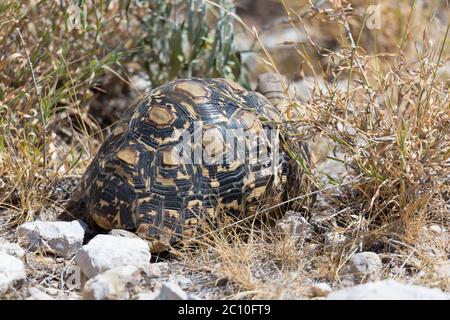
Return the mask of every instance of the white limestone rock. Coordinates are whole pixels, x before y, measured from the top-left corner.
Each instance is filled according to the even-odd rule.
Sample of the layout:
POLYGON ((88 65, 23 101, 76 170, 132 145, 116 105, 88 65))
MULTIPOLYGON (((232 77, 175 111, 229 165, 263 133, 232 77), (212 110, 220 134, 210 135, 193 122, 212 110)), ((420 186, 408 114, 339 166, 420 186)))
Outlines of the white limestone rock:
POLYGON ((282 219, 277 222, 276 228, 277 232, 288 235, 296 239, 302 239, 300 238, 308 239, 313 236, 314 232, 312 225, 308 223, 306 219, 299 214, 293 211, 288 211, 282 219))
POLYGON ((83 291, 83 298, 89 300, 106 300, 129 299, 130 295, 129 291, 127 287, 138 283, 141 278, 141 272, 142 270, 135 266, 131 265, 127 265, 125 266, 121 266, 107 271, 92 278, 86 282, 83 291))
POLYGON ((363 252, 359 253, 356 253, 351 256, 340 272, 341 277, 348 282, 353 284, 358 284, 369 281, 378 280, 381 275, 382 267, 382 262, 380 257, 376 253, 372 252, 363 252))
POLYGON ((5 240, 1 240, 0 238, 0 251, 13 256, 20 259, 25 255, 25 250, 22 248, 17 244, 9 242, 5 240))
POLYGON ((26 275, 24 265, 22 261, 15 257, 3 252, 0 252, 0 293, 6 292, 9 287, 13 285, 18 281, 25 279, 26 275))
POLYGON ((174 282, 170 281, 162 283, 158 294, 155 298, 155 300, 189 300, 189 296, 179 285, 174 282))
POLYGON ((134 238, 120 237, 109 235, 97 235, 86 245, 79 250, 75 257, 76 264, 80 267, 82 272, 90 279, 100 273, 117 267, 130 265, 139 267, 145 270, 149 268, 151 256, 147 242, 139 238, 134 238))
POLYGON ((422 286, 401 283, 395 280, 387 280, 368 283, 335 291, 331 293, 327 296, 327 300, 450 300, 450 296, 439 289, 435 288, 430 288, 422 286))
POLYGON ((17 233, 20 243, 30 249, 33 250, 40 248, 48 252, 54 253, 55 255, 67 258, 76 253, 81 247, 83 242, 86 226, 86 224, 78 220, 69 222, 63 221, 37 221, 25 223, 18 227, 17 233))

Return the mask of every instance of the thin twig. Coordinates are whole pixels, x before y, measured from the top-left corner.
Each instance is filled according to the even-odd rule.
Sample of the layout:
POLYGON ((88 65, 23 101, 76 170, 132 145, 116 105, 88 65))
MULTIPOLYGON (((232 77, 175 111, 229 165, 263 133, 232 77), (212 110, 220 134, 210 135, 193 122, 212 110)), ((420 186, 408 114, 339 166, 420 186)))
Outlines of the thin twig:
POLYGON ((41 102, 40 93, 38 89, 36 78, 31 60, 27 49, 26 44, 23 38, 19 28, 16 28, 26 55, 27 61, 31 72, 34 88, 35 89, 38 100, 39 107, 40 113, 43 129, 43 158, 44 176, 46 176, 46 172, 47 154, 46 155, 47 146, 46 139, 47 131, 45 118, 42 105, 41 102))

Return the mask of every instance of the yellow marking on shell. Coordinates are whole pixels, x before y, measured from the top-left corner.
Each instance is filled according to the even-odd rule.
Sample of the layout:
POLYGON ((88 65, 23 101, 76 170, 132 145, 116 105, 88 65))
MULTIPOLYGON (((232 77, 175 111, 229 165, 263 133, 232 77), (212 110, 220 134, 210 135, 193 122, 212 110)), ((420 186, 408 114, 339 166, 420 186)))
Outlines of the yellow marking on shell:
MULTIPOLYGON (((229 167, 225 169, 228 171, 234 171, 238 169, 243 163, 243 161, 239 159, 234 160, 236 161, 230 161, 226 163, 228 166, 229 167)), ((221 169, 220 173, 222 171, 221 169)))
POLYGON ((254 201, 250 201, 253 203, 245 207, 244 212, 245 212, 245 216, 248 217, 253 216, 257 211, 259 205, 257 204, 259 203, 254 203, 254 201))
POLYGON ((200 228, 198 227, 200 226, 194 225, 193 224, 187 225, 185 223, 183 230, 183 241, 190 240, 192 240, 198 233, 200 228))
POLYGON ((169 243, 170 241, 170 239, 173 233, 173 231, 171 227, 163 226, 161 231, 162 231, 160 235, 160 241, 162 241, 164 243, 169 243))
POLYGON ((209 171, 207 167, 202 167, 202 175, 208 177, 209 175, 209 171))
POLYGON ((148 117, 150 121, 154 123, 158 126, 167 126, 171 124, 174 121, 175 117, 174 113, 170 111, 167 107, 163 106, 154 106, 150 109, 148 117))
POLYGON ((104 207, 109 206, 110 203, 103 199, 100 199, 99 203, 100 207, 104 207))
POLYGON ((177 166, 181 164, 181 157, 179 156, 178 149, 176 148, 167 148, 162 151, 162 165, 165 166, 177 166))
POLYGON ((184 91, 188 93, 193 96, 206 96, 208 92, 205 88, 205 87, 192 81, 186 81, 180 83, 176 85, 176 89, 184 91))
POLYGON ((149 246, 150 252, 153 253, 159 253, 167 250, 170 248, 170 244, 169 243, 160 241, 161 240, 150 239, 149 246))
POLYGON ((118 125, 120 126, 116 126, 112 132, 113 135, 116 136, 121 134, 125 132, 126 126, 122 125, 118 125))
POLYGON ((209 157, 216 157, 222 155, 226 152, 226 146, 224 142, 224 139, 220 130, 216 127, 212 127, 206 129, 203 133, 203 141, 202 139, 204 149, 209 157))
POLYGON ((112 225, 115 227, 119 227, 121 226, 121 222, 120 213, 117 213, 114 217, 112 221, 112 225))
POLYGON ((218 182, 217 179, 214 179, 214 180, 210 182, 210 186, 213 188, 216 188, 220 186, 219 180, 218 182))
POLYGON ((241 209, 241 207, 238 202, 237 200, 233 200, 232 202, 228 203, 223 203, 220 198, 219 201, 219 209, 222 210, 228 210, 232 209, 239 210, 241 209))
POLYGON ((199 219, 195 218, 190 218, 185 220, 185 225, 190 226, 194 225, 198 225, 199 223, 199 219))
POLYGON ((202 204, 201 200, 195 199, 194 200, 190 200, 187 204, 186 207, 188 208, 192 208, 196 206, 201 206, 202 204))
POLYGON ((248 198, 251 197, 249 198, 255 197, 253 198, 258 198, 265 192, 266 188, 266 186, 259 186, 261 187, 254 188, 251 193, 247 198, 248 198))
POLYGON ((148 235, 148 229, 149 229, 151 225, 149 224, 147 224, 141 223, 138 227, 136 232, 140 235, 141 235, 147 238, 148 237, 147 233, 148 235))
POLYGON ((156 175, 155 182, 156 182, 164 186, 176 186, 176 182, 172 179, 168 178, 163 178, 162 176, 158 175, 157 177, 156 175))
POLYGON ((259 133, 262 129, 261 122, 256 118, 254 114, 248 111, 242 111, 238 116, 241 120, 245 127, 245 129, 251 130, 255 132, 255 133, 259 133))
MULTIPOLYGON (((185 131, 184 129, 178 129, 174 128, 171 135, 167 137, 161 137, 156 131, 156 134, 152 134, 150 135, 151 139, 158 143, 159 144, 163 144, 171 142, 178 141, 185 131)), ((155 150, 154 148, 150 147, 146 147, 147 150, 154 152, 155 150)), ((148 145, 147 144, 143 143, 144 147, 148 145)))
POLYGON ((185 180, 190 179, 190 175, 186 173, 184 173, 179 170, 178 172, 177 170, 177 176, 176 178, 181 180, 185 180))
POLYGON ((124 167, 120 166, 114 166, 114 175, 120 177, 125 178, 128 182, 128 183, 132 185, 133 184, 132 180, 132 176, 129 172, 125 171, 124 167))
POLYGON ((241 92, 246 91, 241 85, 235 82, 228 79, 221 79, 224 81, 233 89, 236 91, 241 92))
POLYGON ((255 185, 254 181, 250 183, 245 185, 246 188, 249 189, 254 189, 255 185))
POLYGON ((212 222, 213 221, 217 218, 216 212, 216 208, 206 208, 205 210, 212 222))
POLYGON ((187 102, 183 101, 180 102, 180 103, 190 115, 196 119, 198 119, 198 116, 193 105, 187 102))
POLYGON ((187 81, 179 83, 174 87, 178 90, 179 90, 183 91, 189 94, 193 99, 195 103, 204 103, 208 101, 209 94, 210 92, 205 87, 205 86, 199 84, 192 81, 187 81))
POLYGON ((103 214, 94 212, 92 215, 92 217, 96 224, 100 227, 106 230, 109 230, 113 228, 113 227, 110 220, 107 219, 103 214))
POLYGON ((130 147, 127 147, 122 149, 117 153, 117 158, 133 166, 135 166, 137 162, 138 156, 138 151, 130 147))
POLYGON ((186 239, 192 238, 194 234, 194 230, 185 228, 183 231, 183 238, 186 239))
POLYGON ((180 217, 180 212, 176 210, 170 209, 166 209, 165 212, 165 214, 169 216, 171 218, 179 219, 180 217))
POLYGON ((165 251, 170 248, 170 246, 169 241, 165 241, 164 233, 162 241, 154 238, 148 235, 148 231, 151 226, 150 224, 143 224, 143 223, 139 225, 137 229, 137 233, 143 238, 148 240, 149 241, 148 245, 151 253, 157 253, 165 251))

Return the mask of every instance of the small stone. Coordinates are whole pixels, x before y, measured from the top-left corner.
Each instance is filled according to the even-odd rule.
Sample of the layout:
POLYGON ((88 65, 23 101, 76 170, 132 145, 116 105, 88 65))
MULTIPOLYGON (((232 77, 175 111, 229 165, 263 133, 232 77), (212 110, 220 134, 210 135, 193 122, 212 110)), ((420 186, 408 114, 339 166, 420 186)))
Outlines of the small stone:
POLYGON ((52 288, 48 287, 50 288, 45 288, 45 293, 46 293, 52 296, 57 296, 61 291, 55 288, 52 288))
POLYGON ((392 267, 390 270, 390 272, 391 274, 397 276, 395 277, 404 276, 406 274, 406 270, 403 268, 396 267, 392 267))
POLYGON ((183 291, 183 290, 178 284, 168 281, 170 282, 166 282, 162 283, 161 287, 158 294, 155 299, 158 300, 189 300, 189 297, 187 293, 183 291))
POLYGON ((12 243, 9 242, 4 240, 0 240, 0 251, 13 256, 20 259, 25 255, 25 250, 21 248, 18 244, 12 243))
POLYGON ((345 280, 350 284, 357 283, 361 283, 378 279, 381 275, 382 267, 382 262, 380 257, 376 253, 372 252, 363 252, 357 253, 351 256, 340 272, 341 277, 345 280))
POLYGON ((168 263, 166 262, 156 262, 151 264, 153 265, 153 266, 158 268, 160 271, 164 273, 170 271, 170 268, 168 263))
POLYGON ((289 235, 296 238, 304 238, 308 239, 312 237, 313 233, 313 229, 312 225, 308 223, 306 219, 299 214, 293 211, 288 211, 283 219, 277 222, 276 229, 279 232, 283 234, 289 235))
POLYGON ((53 297, 52 297, 46 293, 37 288, 36 288, 33 287, 28 289, 28 292, 29 296, 25 299, 28 300, 53 300, 53 297))
POLYGON ((0 252, 0 293, 6 292, 10 286, 14 285, 18 281, 25 279, 26 275, 24 265, 22 261, 15 257, 4 252, 0 252))
POLYGON ((169 277, 169 281, 173 282, 179 285, 182 289, 186 289, 191 287, 193 284, 192 280, 189 279, 182 275, 174 275, 169 277))
POLYGON ((162 274, 160 267, 157 263, 151 263, 147 269, 146 270, 146 274, 150 277, 160 277, 162 274))
POLYGON ((327 296, 327 300, 450 300, 450 297, 439 289, 435 288, 430 288, 422 286, 401 283, 395 280, 386 280, 382 281, 378 281, 347 288, 332 292, 327 296))
POLYGON ((438 234, 442 234, 446 232, 448 231, 443 227, 437 224, 433 224, 428 227, 429 232, 430 231, 438 234))
POLYGON ((330 293, 332 292, 332 289, 329 284, 325 283, 316 283, 311 286, 311 293, 312 293, 314 297, 325 297, 330 293))
POLYGON ((145 241, 139 238, 132 238, 118 237, 110 235, 97 235, 86 245, 79 250, 75 257, 75 261, 82 271, 88 278, 92 278, 98 274, 111 269, 122 266, 131 265, 141 268, 145 270, 149 268, 151 256, 148 245, 145 241))
POLYGON ((52 296, 57 296, 60 292, 61 291, 55 288, 47 287, 49 288, 45 288, 45 293, 52 296))
POLYGON ((127 289, 127 285, 136 285, 141 278, 141 271, 138 267, 130 265, 125 266, 121 266, 107 271, 92 278, 88 281, 86 283, 83 290, 83 298, 89 300, 105 300, 128 299, 130 295, 127 289))
POLYGON ((47 252, 55 253, 55 255, 67 258, 76 253, 81 247, 83 242, 86 224, 81 221, 76 220, 71 222, 61 221, 46 222, 42 221, 37 221, 25 223, 18 227, 17 231, 19 240, 21 244, 27 246, 29 249, 34 250, 40 248, 47 252))
POLYGON ((325 234, 324 239, 324 248, 325 252, 330 252, 339 251, 339 250, 347 241, 348 240, 346 236, 342 234, 335 232, 330 232, 325 234))
POLYGON ((318 243, 313 243, 309 242, 311 243, 304 243, 303 248, 302 246, 302 251, 306 254, 313 255, 317 255, 319 250, 323 247, 318 243))

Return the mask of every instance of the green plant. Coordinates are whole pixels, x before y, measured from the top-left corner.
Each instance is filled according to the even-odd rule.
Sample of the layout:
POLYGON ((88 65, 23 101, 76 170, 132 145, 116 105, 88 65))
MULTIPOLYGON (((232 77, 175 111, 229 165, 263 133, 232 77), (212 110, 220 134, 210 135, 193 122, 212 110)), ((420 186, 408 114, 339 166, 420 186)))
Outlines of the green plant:
POLYGON ((168 1, 160 0, 152 1, 135 1, 130 4, 144 8, 146 13, 141 20, 141 29, 140 41, 143 51, 138 54, 138 58, 143 60, 153 87, 174 79, 184 77, 223 77, 236 80, 241 76, 241 66, 239 53, 235 47, 234 38, 233 17, 231 13, 234 11, 231 1, 221 0, 218 6, 209 5, 207 0, 192 0, 186 1, 174 0, 168 1))

